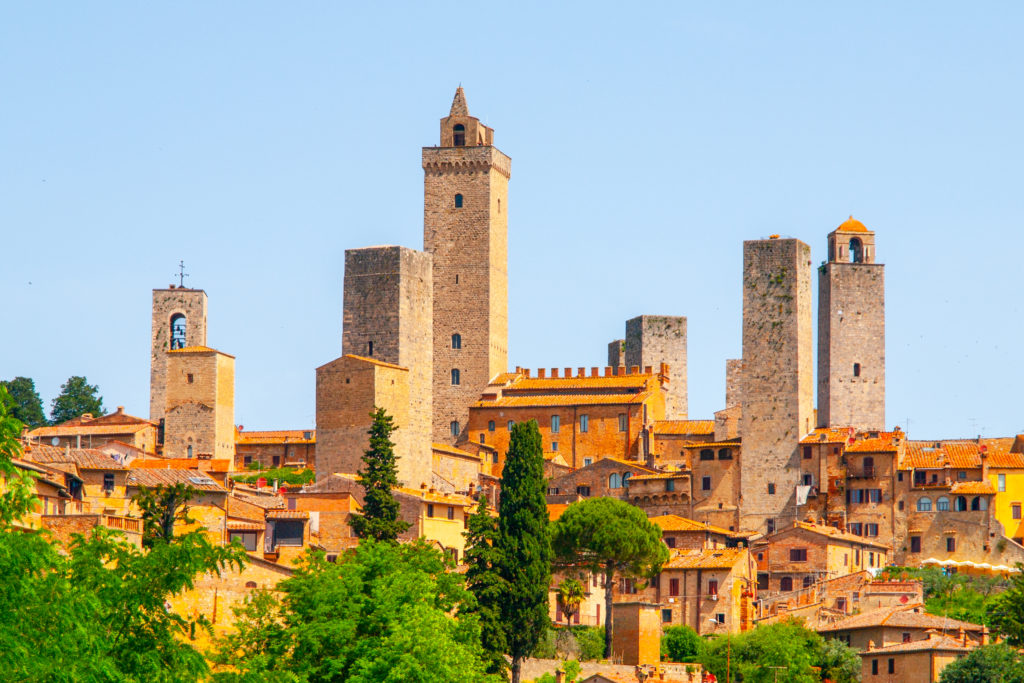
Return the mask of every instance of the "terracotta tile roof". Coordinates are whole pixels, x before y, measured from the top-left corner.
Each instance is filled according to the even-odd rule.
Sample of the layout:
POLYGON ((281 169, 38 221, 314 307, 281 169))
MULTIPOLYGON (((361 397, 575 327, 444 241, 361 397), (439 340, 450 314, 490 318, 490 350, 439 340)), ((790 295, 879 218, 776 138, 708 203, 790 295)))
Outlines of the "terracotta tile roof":
POLYGON ((889 626, 897 628, 931 628, 948 631, 963 628, 968 631, 982 631, 983 626, 946 617, 926 613, 922 604, 918 603, 878 609, 851 616, 818 629, 822 631, 839 631, 872 628, 880 626, 889 626))
POLYGON ((439 443, 432 443, 432 451, 454 455, 467 458, 471 458, 475 460, 480 460, 480 455, 476 454, 460 449, 450 445, 439 443))
POLYGON ((995 488, 990 481, 958 481, 951 486, 950 491, 951 494, 996 494, 995 488))
POLYGON ((230 357, 231 359, 236 357, 206 346, 194 345, 196 346, 189 346, 179 349, 172 349, 167 352, 169 353, 182 354, 197 354, 214 353, 230 357))
POLYGON ((862 545, 867 545, 886 550, 890 548, 883 544, 865 537, 855 535, 841 530, 831 526, 801 522, 795 522, 792 528, 779 530, 776 535, 790 531, 792 529, 800 529, 829 538, 862 545))
POLYGON ((702 550, 690 549, 673 551, 671 558, 663 567, 663 569, 728 569, 733 567, 739 562, 750 556, 745 548, 725 548, 712 550, 702 550))
POLYGON ((306 430, 284 430, 262 431, 236 431, 236 444, 247 444, 308 443, 316 443, 315 429, 306 430), (310 434, 310 438, 306 438, 306 434, 310 434))
POLYGON ((243 531, 260 531, 265 530, 265 523, 242 521, 237 521, 229 520, 225 523, 228 530, 243 531))
POLYGON ((558 406, 593 405, 613 405, 640 404, 650 398, 652 392, 644 391, 639 393, 621 394, 575 394, 553 395, 524 395, 506 396, 496 399, 483 399, 476 402, 473 407, 511 407, 558 406))
POLYGON ((91 425, 110 425, 147 424, 158 427, 158 423, 125 413, 123 407, 119 406, 115 412, 96 417, 92 417, 87 414, 66 421, 55 426, 60 427, 65 427, 91 425))
POLYGON ((967 645, 959 638, 941 634, 930 634, 927 639, 919 640, 878 647, 860 652, 862 658, 880 654, 888 654, 902 652, 915 652, 932 650, 950 652, 966 652, 978 648, 978 643, 968 640, 967 645))
POLYGON ((68 449, 50 446, 34 445, 25 448, 22 459, 43 464, 54 464, 61 463, 75 465, 78 469, 93 470, 126 470, 126 466, 118 463, 114 458, 97 449, 68 449))
MULTIPOLYGON (((64 483, 65 472, 59 470, 55 470, 33 463, 19 459, 13 458, 10 462, 16 467, 33 472, 39 475, 35 480, 55 487, 62 491, 66 488, 64 483)), ((79 479, 76 475, 70 475, 76 479, 79 479)))
POLYGON ((215 459, 177 458, 163 458, 150 456, 145 458, 136 458, 128 465, 133 469, 174 469, 200 471, 228 472, 233 464, 231 460, 224 458, 215 459))
POLYGON ((493 378, 489 383, 489 385, 504 385, 513 381, 521 375, 519 373, 511 372, 504 373, 500 373, 493 378))
POLYGON ((275 509, 268 511, 266 516, 267 520, 305 520, 309 519, 309 512, 307 511, 275 509))
POLYGON ((853 443, 849 443, 846 447, 846 452, 863 452, 867 453, 890 452, 895 452, 899 450, 897 441, 905 439, 905 435, 901 432, 896 431, 892 432, 877 432, 878 436, 874 437, 860 438, 860 434, 853 443))
POLYGON ((715 424, 713 420, 665 420, 663 421, 655 421, 654 426, 654 430, 655 434, 673 435, 714 435, 715 424))
MULTIPOLYGON (((647 474, 657 474, 656 471, 648 468, 644 465, 638 462, 609 456, 596 461, 589 467, 593 467, 602 463, 612 462, 633 467, 647 474)), ((641 475, 633 475, 637 477, 641 475)))
POLYGON ((677 470, 676 471, 662 472, 651 474, 641 474, 630 477, 630 481, 637 480, 646 480, 669 479, 688 476, 691 474, 687 471, 677 470))
POLYGON ((275 509, 285 507, 285 501, 283 497, 276 495, 250 495, 240 492, 236 489, 230 494, 242 501, 264 509, 275 509))
POLYGON ((679 444, 680 447, 689 449, 708 448, 731 447, 739 447, 741 444, 741 438, 734 439, 716 442, 688 442, 679 444))
POLYGON ((356 485, 357 475, 349 473, 333 473, 329 476, 320 478, 314 483, 303 486, 300 492, 306 494, 341 492, 350 492, 356 485))
POLYGON ((40 427, 28 432, 27 436, 32 439, 59 436, 71 436, 135 434, 146 429, 156 429, 152 423, 145 422, 132 424, 105 424, 97 425, 91 424, 63 426, 63 425, 40 427))
POLYGON ((408 368, 395 364, 381 361, 377 359, 351 354, 346 354, 344 357, 358 360, 382 367, 408 371, 408 368))
POLYGON ((800 444, 805 445, 812 445, 818 443, 845 443, 849 438, 851 433, 849 428, 817 428, 805 436, 800 440, 800 444))
POLYGON ((705 532, 705 531, 722 535, 731 535, 734 533, 722 528, 704 524, 700 522, 675 515, 662 515, 660 516, 650 517, 649 521, 657 525, 664 531, 705 532))
POLYGON ((905 455, 899 469, 926 468, 942 468, 946 466, 957 469, 981 468, 981 447, 985 446, 988 466, 996 468, 1024 468, 1024 454, 1011 452, 996 447, 1001 439, 982 439, 980 443, 974 440, 923 441, 919 440, 907 442, 905 455))
POLYGON ((430 502, 444 503, 451 505, 468 507, 477 505, 477 501, 467 496, 459 494, 451 494, 438 491, 431 492, 426 489, 418 489, 403 487, 397 487, 395 491, 430 502))
POLYGON ((168 486, 178 484, 184 484, 200 491, 227 493, 226 489, 205 474, 196 470, 186 469, 132 469, 129 473, 127 482, 128 486, 148 488, 161 485, 168 486))

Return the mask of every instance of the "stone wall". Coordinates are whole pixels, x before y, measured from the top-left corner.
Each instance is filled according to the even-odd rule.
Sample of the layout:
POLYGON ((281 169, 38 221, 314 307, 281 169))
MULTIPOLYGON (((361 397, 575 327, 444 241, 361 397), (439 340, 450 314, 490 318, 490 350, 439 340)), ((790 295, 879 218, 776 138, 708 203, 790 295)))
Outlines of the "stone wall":
POLYGON ((665 316, 643 315, 626 321, 625 356, 625 367, 659 367, 663 362, 669 366, 670 378, 666 393, 665 408, 666 420, 686 419, 688 408, 687 379, 687 318, 679 316, 665 316))
POLYGON ((608 343, 607 354, 607 365, 614 368, 626 366, 625 357, 625 339, 618 339, 608 343))
POLYGON ((167 353, 167 369, 164 446, 163 456, 171 458, 196 458, 203 456, 234 461, 234 358, 213 349, 192 351, 178 350, 167 353), (191 455, 187 448, 192 445, 191 455))
POLYGON ((725 407, 742 406, 742 375, 743 363, 742 359, 726 359, 726 386, 725 407))
POLYGON ((743 351, 741 436, 743 441, 744 459, 741 487, 742 526, 750 530, 765 531, 766 520, 773 519, 777 529, 792 520, 795 512, 795 488, 799 481, 798 441, 813 428, 813 362, 810 269, 810 247, 797 239, 773 239, 744 242, 743 299, 743 351))
POLYGON ((156 422, 163 418, 166 405, 166 374, 167 352, 170 348, 171 334, 171 318, 179 313, 186 317, 186 344, 192 346, 205 346, 207 342, 207 295, 203 290, 179 288, 153 289, 151 355, 150 420, 156 422))

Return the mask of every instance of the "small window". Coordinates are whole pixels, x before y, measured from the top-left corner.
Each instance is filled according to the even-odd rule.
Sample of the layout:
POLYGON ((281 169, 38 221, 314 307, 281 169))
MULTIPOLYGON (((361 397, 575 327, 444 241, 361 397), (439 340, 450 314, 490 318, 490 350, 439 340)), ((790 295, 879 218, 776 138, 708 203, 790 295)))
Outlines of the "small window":
POLYGON ((809 473, 804 473, 802 477, 802 484, 805 486, 811 486, 813 482, 813 475, 809 473))
POLYGON ((700 452, 699 459, 702 461, 707 461, 714 460, 714 449, 702 449, 700 452))
POLYGON ((460 426, 458 421, 451 421, 450 424, 450 431, 452 436, 458 436, 460 432, 460 426))
POLYGON ((590 486, 577 486, 576 491, 579 495, 586 497, 590 496, 590 486))
POLYGON ((186 334, 187 324, 185 316, 179 313, 172 316, 171 321, 171 330, 170 349, 181 349, 186 347, 186 334))
POLYGON ((725 622, 725 613, 716 613, 715 618, 716 622, 720 624, 724 624, 725 622))
POLYGON ((702 491, 710 491, 712 487, 712 480, 711 476, 702 476, 702 491))
POLYGON ((587 414, 583 414, 579 416, 580 433, 587 433, 589 426, 589 418, 587 414))
POLYGON ((903 632, 901 638, 901 639, 903 643, 907 643, 911 642, 911 633, 909 632, 903 632))
POLYGON ((551 433, 560 433, 560 416, 556 415, 552 415, 550 420, 551 422, 551 433))
POLYGON ((789 552, 791 562, 807 562, 807 548, 791 548, 789 552))
POLYGON ((669 596, 675 597, 680 595, 680 580, 677 578, 673 578, 669 580, 669 596))
POLYGON ((920 497, 917 502, 917 511, 922 512, 930 512, 932 509, 932 502, 930 498, 926 497, 920 497))
POLYGON ((859 536, 863 536, 863 528, 862 523, 858 522, 849 522, 847 525, 847 530, 850 534, 859 536))
POLYGON ((368 341, 367 355, 371 357, 373 356, 373 343, 372 341, 368 341))
POLYGON ((551 448, 552 452, 558 452, 559 448, 559 445, 557 441, 553 442, 552 441, 551 448))
POLYGON ((707 591, 709 595, 718 596, 718 580, 709 580, 708 583, 708 591, 707 591))
POLYGON ((675 548, 676 546, 676 538, 674 537, 669 537, 664 539, 666 546, 670 548, 675 548))
POLYGON ((1012 519, 1021 519, 1021 503, 1015 503, 1011 505, 1011 515, 1012 519))
POLYGON ((280 466, 281 462, 281 456, 277 455, 273 456, 272 457, 272 464, 275 468, 276 467, 280 466))
POLYGON ((935 509, 938 511, 949 511, 949 500, 946 496, 941 496, 936 500, 935 509))
POLYGON ((983 511, 987 509, 987 499, 980 497, 973 497, 971 501, 970 509, 973 511, 983 511))
POLYGON ((510 432, 512 430, 514 425, 514 421, 513 420, 509 420, 507 423, 507 428, 510 432))
MULTIPOLYGON (((257 532, 252 532, 229 531, 229 543, 239 542, 245 550, 252 552, 257 550, 257 532)), ((257 587, 254 582, 251 587, 257 587)), ((250 588, 248 582, 245 587, 250 588)))
POLYGON ((429 503, 428 502, 426 515, 429 519, 430 518, 434 517, 434 505, 429 503))
POLYGON ((465 126, 462 124, 457 124, 453 126, 453 146, 465 146, 465 126))
POLYGON ((454 520, 455 516, 455 510, 454 506, 448 506, 447 509, 447 518, 450 520, 454 520))
POLYGON ((718 460, 732 460, 732 455, 731 450, 727 448, 723 448, 718 450, 718 460))
POLYGON ((774 518, 770 518, 766 520, 766 533, 771 534, 775 532, 776 525, 774 518))
POLYGON ((854 363, 853 370, 853 376, 856 377, 860 377, 861 371, 861 365, 858 363, 854 363))
POLYGON ((780 583, 780 591, 786 592, 787 591, 792 591, 793 587, 792 578, 787 576, 781 578, 780 583))
POLYGON ((461 349, 461 336, 458 332, 452 335, 451 340, 451 349, 461 349))
POLYGON ((878 537, 879 533, 879 527, 877 523, 865 523, 865 537, 878 537))
POLYGON ((767 487, 767 491, 769 495, 774 495, 776 492, 776 488, 774 483, 768 483, 767 487))
POLYGON ((456 194, 454 198, 454 204, 455 208, 463 208, 463 194, 456 194))
POLYGON ((812 459, 812 446, 803 446, 803 459, 812 459))
POLYGON ((193 459, 193 446, 188 444, 187 449, 187 458, 191 459, 192 457, 193 459))
POLYGON ((485 435, 482 431, 479 435, 479 443, 484 444, 486 443, 485 436, 485 435))
POLYGON ((617 473, 613 473, 609 476, 608 485, 609 489, 617 489, 621 488, 621 476, 617 473))
POLYGON ((495 431, 496 427, 495 421, 491 420, 488 423, 488 431, 493 432, 495 431))
POLYGON ((459 276, 457 273, 455 276, 455 284, 458 285, 459 283, 459 276))
POLYGON ((879 660, 877 659, 873 659, 872 662, 872 672, 871 670, 872 675, 878 675, 879 671, 879 660))
POLYGON ((103 490, 108 493, 113 492, 114 488, 114 474, 110 473, 105 473, 103 476, 103 490))
POLYGON ((997 474, 998 490, 1000 492, 1006 492, 1006 474, 997 474))
POLYGON ((451 369, 451 385, 460 385, 460 373, 459 369, 451 369))
POLYGON ((661 611, 662 619, 662 623, 671 623, 672 619, 672 609, 662 609, 661 611))
POLYGON ((955 552, 956 548, 956 541, 954 537, 946 537, 946 548, 947 552, 955 552))
POLYGON ((959 471, 957 475, 958 480, 964 481, 967 477, 967 475, 966 471, 959 471))
POLYGON ((191 372, 186 375, 187 383, 189 384, 193 384, 194 382, 194 376, 191 372))
POLYGON ((807 575, 803 577, 802 583, 804 588, 807 588, 811 586, 812 582, 812 577, 808 575, 807 575))
POLYGON ((250 455, 245 455, 243 459, 243 463, 246 467, 250 465, 252 462, 252 456, 250 455))
POLYGON ((675 491, 675 480, 671 479, 665 479, 665 492, 671 492, 675 491))
POLYGON ((957 496, 954 501, 954 510, 959 511, 966 511, 968 508, 967 498, 963 496, 957 496))
POLYGON ((593 463, 593 459, 588 457, 583 459, 584 467, 588 467, 592 465, 593 463))
POLYGON ((895 672, 895 659, 893 658, 888 658, 888 673, 890 674, 894 674, 895 672))
POLYGON ((618 428, 619 432, 626 432, 628 428, 628 422, 626 414, 618 414, 618 428))

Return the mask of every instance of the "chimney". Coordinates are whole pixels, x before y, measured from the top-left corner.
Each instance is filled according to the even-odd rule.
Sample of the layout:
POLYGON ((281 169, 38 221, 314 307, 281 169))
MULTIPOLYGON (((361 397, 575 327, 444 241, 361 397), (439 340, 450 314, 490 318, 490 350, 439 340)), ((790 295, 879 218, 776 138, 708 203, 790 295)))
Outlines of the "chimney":
POLYGON ((116 413, 116 414, 121 415, 125 414, 124 413, 124 406, 117 406, 116 413))

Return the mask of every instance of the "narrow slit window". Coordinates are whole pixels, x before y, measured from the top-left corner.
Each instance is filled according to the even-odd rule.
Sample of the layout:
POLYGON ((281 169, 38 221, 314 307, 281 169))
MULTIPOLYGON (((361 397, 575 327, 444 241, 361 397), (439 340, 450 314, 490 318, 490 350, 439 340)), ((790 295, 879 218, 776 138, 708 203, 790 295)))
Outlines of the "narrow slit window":
POLYGON ((454 204, 455 208, 463 208, 463 194, 456 194, 454 198, 454 204))
POLYGON ((451 385, 460 385, 460 369, 451 369, 451 385))
POLYGON ((367 355, 372 357, 373 355, 373 342, 369 340, 368 345, 368 351, 367 355))
POLYGON ((453 126, 453 146, 465 146, 465 126, 462 124, 457 124, 453 126))
POLYGON ((854 363, 853 370, 853 376, 856 377, 860 377, 861 373, 861 365, 858 363, 854 363))
POLYGON ((451 342, 451 349, 461 349, 461 335, 457 333, 452 335, 451 342))

